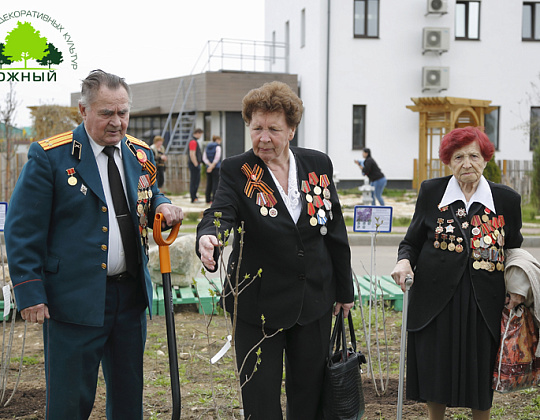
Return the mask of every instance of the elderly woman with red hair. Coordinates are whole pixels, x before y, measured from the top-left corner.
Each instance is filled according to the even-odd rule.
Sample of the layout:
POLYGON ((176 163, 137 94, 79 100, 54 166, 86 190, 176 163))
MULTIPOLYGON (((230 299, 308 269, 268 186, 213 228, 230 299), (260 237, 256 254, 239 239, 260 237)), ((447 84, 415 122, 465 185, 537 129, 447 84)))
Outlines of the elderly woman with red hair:
POLYGON ((414 280, 409 296, 407 375, 407 399, 427 402, 429 419, 443 419, 447 407, 470 407, 474 419, 488 419, 493 399, 492 378, 500 336, 501 313, 505 303, 510 309, 524 300, 524 296, 506 293, 504 279, 505 249, 520 248, 522 241, 520 195, 509 187, 488 181, 481 174, 494 153, 494 147, 484 132, 476 127, 456 128, 444 136, 439 151, 440 160, 454 172, 452 176, 428 180, 422 183, 412 221, 398 251, 398 261, 391 275, 404 290, 405 275, 410 274, 414 280))

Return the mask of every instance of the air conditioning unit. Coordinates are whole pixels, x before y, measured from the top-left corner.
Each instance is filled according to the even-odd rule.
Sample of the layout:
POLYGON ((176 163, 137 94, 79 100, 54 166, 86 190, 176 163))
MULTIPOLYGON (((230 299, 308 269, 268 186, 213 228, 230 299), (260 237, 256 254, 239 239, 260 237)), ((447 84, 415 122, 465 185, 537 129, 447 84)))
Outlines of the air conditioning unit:
POLYGON ((447 0, 427 0, 427 7, 428 13, 436 13, 443 14, 447 13, 448 7, 448 5, 447 0))
POLYGON ((423 91, 429 90, 440 91, 449 89, 449 67, 423 67, 422 76, 422 87, 423 91))
POLYGON ((450 28, 436 28, 424 27, 423 30, 423 52, 432 51, 442 53, 449 50, 450 40, 450 28))

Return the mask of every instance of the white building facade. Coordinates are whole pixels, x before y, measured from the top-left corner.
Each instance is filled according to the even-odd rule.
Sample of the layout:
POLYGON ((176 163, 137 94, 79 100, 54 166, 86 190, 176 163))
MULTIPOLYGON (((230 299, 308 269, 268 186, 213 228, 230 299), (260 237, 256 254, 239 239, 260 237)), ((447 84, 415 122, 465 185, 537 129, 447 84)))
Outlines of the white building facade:
POLYGON ((532 160, 531 139, 528 128, 531 116, 540 119, 540 90, 533 85, 540 85, 540 5, 537 1, 503 0, 265 0, 265 40, 287 44, 287 61, 268 65, 270 71, 284 71, 298 75, 299 91, 305 106, 305 114, 299 130, 298 145, 326 152, 332 158, 341 187, 358 185, 364 178, 353 160, 362 158, 362 147, 368 147, 389 181, 389 187, 410 187, 413 176, 413 164, 419 153, 419 115, 405 107, 413 104, 411 98, 435 96, 465 98, 491 101, 490 106, 499 107, 486 118, 487 133, 496 146, 496 160, 532 160))

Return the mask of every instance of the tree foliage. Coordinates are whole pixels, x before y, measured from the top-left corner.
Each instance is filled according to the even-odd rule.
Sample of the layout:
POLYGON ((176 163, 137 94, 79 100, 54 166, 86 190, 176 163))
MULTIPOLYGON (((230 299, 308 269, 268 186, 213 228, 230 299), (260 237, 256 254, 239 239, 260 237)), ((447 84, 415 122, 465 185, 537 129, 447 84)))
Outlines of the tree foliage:
POLYGON ((42 106, 31 107, 31 115, 35 132, 35 140, 40 140, 64 132, 72 130, 83 121, 82 120, 77 108, 55 105, 40 105, 42 106))
POLYGON ((11 64, 12 62, 12 61, 9 57, 4 54, 5 45, 2 43, 0 43, 0 69, 1 69, 3 64, 11 64))
POLYGON ((24 61, 24 68, 27 68, 27 62, 29 59, 40 60, 46 55, 47 47, 47 39, 40 36, 40 32, 35 30, 29 22, 18 22, 16 28, 9 32, 5 40, 5 44, 4 55, 8 56, 11 60, 16 62, 20 61, 24 61))
POLYGON ((540 210, 540 142, 538 136, 539 132, 538 127, 532 127, 536 123, 531 122, 530 132, 532 133, 531 138, 534 142, 535 146, 533 152, 533 158, 532 183, 531 200, 535 207, 540 210))
POLYGON ((493 182, 497 183, 501 183, 501 172, 500 168, 495 161, 495 156, 493 156, 491 160, 487 163, 486 167, 484 170, 483 174, 485 178, 493 182))
POLYGON ((52 43, 48 43, 47 46, 46 55, 41 59, 36 60, 41 64, 50 68, 52 63, 58 65, 63 62, 63 56, 62 52, 57 49, 52 43))

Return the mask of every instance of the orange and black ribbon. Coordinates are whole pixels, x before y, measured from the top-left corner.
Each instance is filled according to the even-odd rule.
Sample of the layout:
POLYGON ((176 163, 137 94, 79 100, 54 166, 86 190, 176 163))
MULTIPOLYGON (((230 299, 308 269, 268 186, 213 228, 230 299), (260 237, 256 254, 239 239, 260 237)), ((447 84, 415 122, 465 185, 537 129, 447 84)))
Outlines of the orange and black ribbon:
POLYGON ((241 168, 242 172, 246 175, 247 181, 244 190, 245 194, 250 198, 251 198, 255 189, 270 196, 272 195, 273 191, 263 180, 262 182, 262 177, 264 172, 262 168, 257 165, 254 165, 253 170, 246 162, 241 168))

